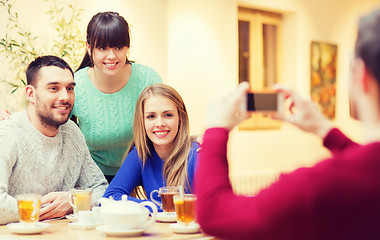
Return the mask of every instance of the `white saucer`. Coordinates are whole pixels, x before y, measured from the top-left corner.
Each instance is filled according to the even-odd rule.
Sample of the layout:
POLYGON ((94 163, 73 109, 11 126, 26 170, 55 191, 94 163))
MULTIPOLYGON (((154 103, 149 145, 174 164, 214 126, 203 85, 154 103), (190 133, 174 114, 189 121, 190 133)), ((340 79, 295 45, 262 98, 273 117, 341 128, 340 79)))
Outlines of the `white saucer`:
POLYGON ((187 226, 184 226, 177 223, 173 223, 175 224, 170 224, 169 227, 176 233, 185 233, 183 234, 190 233, 196 233, 200 232, 200 227, 198 223, 194 223, 187 226))
POLYGON ((95 228, 98 230, 104 232, 107 236, 122 237, 130 237, 141 236, 145 230, 143 229, 137 229, 119 230, 114 230, 110 229, 106 226, 104 225, 102 225, 95 228))
POLYGON ((175 213, 171 214, 168 214, 164 212, 158 212, 156 216, 156 220, 162 222, 176 222, 177 220, 177 215, 175 213))
POLYGON ((30 225, 30 226, 23 224, 19 222, 20 223, 11 223, 6 225, 9 230, 13 233, 22 234, 36 234, 40 233, 44 231, 49 227, 52 225, 50 223, 40 222, 34 225, 30 225))
POLYGON ((86 230, 93 229, 102 224, 94 224, 96 223, 88 224, 80 224, 77 222, 71 222, 67 224, 69 225, 69 227, 77 229, 86 230))
POLYGON ((68 214, 70 215, 66 215, 66 218, 71 222, 77 222, 78 220, 78 216, 77 216, 73 214, 68 214))

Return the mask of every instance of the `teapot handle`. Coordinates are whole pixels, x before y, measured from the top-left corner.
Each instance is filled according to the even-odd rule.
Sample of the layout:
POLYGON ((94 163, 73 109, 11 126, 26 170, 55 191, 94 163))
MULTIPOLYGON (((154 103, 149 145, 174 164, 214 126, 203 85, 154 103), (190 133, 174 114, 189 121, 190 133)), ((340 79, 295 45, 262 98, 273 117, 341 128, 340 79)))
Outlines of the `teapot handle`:
POLYGON ((149 201, 144 201, 140 203, 140 205, 147 206, 151 207, 151 208, 153 211, 151 219, 142 226, 143 229, 145 230, 151 227, 152 224, 156 221, 157 209, 156 205, 149 201))
POLYGON ((154 199, 153 195, 156 191, 158 195, 160 198, 161 194, 160 191, 156 190, 153 190, 150 194, 150 198, 152 202, 160 206, 160 208, 162 208, 162 204, 156 200, 154 199))

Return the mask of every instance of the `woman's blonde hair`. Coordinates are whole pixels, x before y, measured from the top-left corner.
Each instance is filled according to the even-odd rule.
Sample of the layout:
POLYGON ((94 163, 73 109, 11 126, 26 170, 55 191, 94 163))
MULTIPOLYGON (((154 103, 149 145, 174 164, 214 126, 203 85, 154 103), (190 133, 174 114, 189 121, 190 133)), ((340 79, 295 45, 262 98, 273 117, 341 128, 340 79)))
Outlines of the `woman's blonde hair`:
POLYGON ((176 106, 179 116, 178 131, 176 136, 173 141, 172 151, 168 158, 165 161, 163 168, 163 176, 166 181, 166 186, 176 186, 183 185, 187 190, 191 191, 187 173, 187 161, 191 147, 191 142, 189 134, 189 123, 188 116, 184 102, 178 92, 173 88, 164 84, 155 84, 145 88, 141 93, 137 101, 134 116, 133 141, 127 152, 128 154, 135 146, 139 156, 142 160, 144 166, 148 158, 152 156, 153 144, 147 135, 144 123, 144 107, 147 99, 152 96, 159 96, 164 97, 171 101, 176 106))

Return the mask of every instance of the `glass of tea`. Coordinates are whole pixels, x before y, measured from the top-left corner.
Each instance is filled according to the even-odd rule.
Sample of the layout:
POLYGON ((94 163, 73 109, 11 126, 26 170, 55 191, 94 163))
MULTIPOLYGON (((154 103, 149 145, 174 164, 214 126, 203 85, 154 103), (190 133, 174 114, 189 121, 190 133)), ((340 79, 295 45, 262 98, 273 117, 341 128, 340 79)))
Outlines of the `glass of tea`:
POLYGON ((173 201, 173 196, 179 193, 179 191, 178 187, 174 186, 169 186, 165 187, 162 187, 158 189, 160 190, 153 190, 150 195, 151 200, 156 204, 160 206, 166 214, 175 214, 175 209, 173 201), (156 191, 158 194, 158 196, 161 196, 161 203, 154 199, 153 195, 156 191))
POLYGON ((70 204, 73 208, 73 212, 75 216, 79 216, 77 215, 79 211, 90 211, 92 207, 92 189, 88 188, 75 188, 70 190, 70 204))
POLYGON ((21 195, 17 195, 16 197, 18 205, 19 220, 22 224, 33 225, 39 222, 39 214, 41 206, 41 198, 42 196, 38 194, 23 194, 21 195))
POLYGON ((173 200, 174 203, 177 216, 177 221, 180 225, 187 226, 194 223, 196 218, 196 200, 197 198, 195 194, 183 194, 183 196, 179 195, 181 194, 178 194, 174 195, 173 200))

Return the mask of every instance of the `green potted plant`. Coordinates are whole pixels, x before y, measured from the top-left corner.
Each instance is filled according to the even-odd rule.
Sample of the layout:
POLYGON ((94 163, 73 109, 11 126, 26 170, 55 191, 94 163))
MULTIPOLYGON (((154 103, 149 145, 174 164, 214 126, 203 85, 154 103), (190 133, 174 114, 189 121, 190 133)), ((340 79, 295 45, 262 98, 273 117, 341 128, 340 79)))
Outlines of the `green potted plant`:
POLYGON ((56 32, 56 35, 52 46, 43 46, 39 48, 37 42, 42 38, 31 32, 26 30, 20 22, 18 12, 14 10, 14 4, 16 0, 0 0, 0 8, 6 9, 7 15, 7 19, 5 32, 5 36, 0 36, 0 54, 3 55, 6 61, 3 64, 10 70, 6 74, 10 76, 5 79, 0 79, 1 82, 11 85, 11 92, 14 93, 19 89, 25 89, 26 83, 25 70, 28 64, 38 56, 45 55, 55 55, 60 57, 67 61, 74 70, 78 67, 83 56, 85 47, 84 33, 80 31, 78 25, 83 9, 78 8, 75 1, 71 4, 63 0, 44 0, 44 2, 50 3, 49 10, 44 13, 49 16, 50 24, 56 32))

